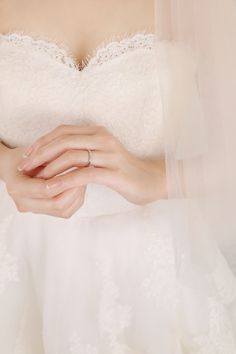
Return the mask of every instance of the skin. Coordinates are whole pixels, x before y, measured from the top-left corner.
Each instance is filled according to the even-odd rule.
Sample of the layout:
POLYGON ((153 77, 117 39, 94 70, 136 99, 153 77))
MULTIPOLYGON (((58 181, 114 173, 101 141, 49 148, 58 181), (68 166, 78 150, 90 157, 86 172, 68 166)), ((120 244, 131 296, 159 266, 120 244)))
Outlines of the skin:
MULTIPOLYGON (((30 147, 8 147, 0 143, 0 178, 5 182, 7 190, 20 212, 30 212, 50 215, 65 218, 71 217, 84 203, 87 183, 103 184, 116 191, 129 201, 135 204, 143 205, 166 197, 166 187, 165 164, 163 159, 153 160, 139 158, 128 151, 115 136, 102 126, 78 126, 62 125, 40 138, 30 147), (88 156, 86 149, 91 149, 91 166, 86 167, 88 156)), ((84 60, 101 42, 108 38, 118 34, 132 33, 147 28, 154 31, 154 1, 144 0, 122 1, 106 0, 98 1, 66 0, 36 1, 28 0, 24 1, 24 6, 15 0, 10 1, 0 0, 0 32, 5 33, 19 29, 46 36, 52 36, 67 45, 81 67, 84 60)))

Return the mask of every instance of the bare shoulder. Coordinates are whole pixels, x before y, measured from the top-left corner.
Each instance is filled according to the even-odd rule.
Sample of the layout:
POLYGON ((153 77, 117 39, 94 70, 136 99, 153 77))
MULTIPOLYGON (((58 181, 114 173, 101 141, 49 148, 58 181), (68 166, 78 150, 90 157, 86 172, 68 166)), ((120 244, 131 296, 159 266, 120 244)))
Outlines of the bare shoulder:
POLYGON ((6 0, 0 0, 0 33, 4 33, 5 31, 7 19, 7 14, 6 16, 7 10, 7 5, 6 0))
POLYGON ((19 17, 20 15, 19 2, 18 2, 14 0, 0 0, 0 33, 5 33, 12 30, 15 26, 15 24, 17 21, 17 16, 19 17))

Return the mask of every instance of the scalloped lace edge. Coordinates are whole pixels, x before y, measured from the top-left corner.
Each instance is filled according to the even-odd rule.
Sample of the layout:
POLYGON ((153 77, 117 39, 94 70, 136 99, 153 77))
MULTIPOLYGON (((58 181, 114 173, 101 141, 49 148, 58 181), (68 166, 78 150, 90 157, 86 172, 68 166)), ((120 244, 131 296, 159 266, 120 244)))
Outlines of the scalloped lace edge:
POLYGON ((44 36, 36 36, 24 31, 18 31, 8 32, 5 34, 0 34, 0 39, 2 38, 15 45, 20 46, 31 46, 36 50, 46 53, 51 57, 71 68, 82 71, 88 67, 97 65, 101 65, 106 62, 112 60, 129 51, 141 48, 148 49, 152 49, 154 40, 155 34, 149 31, 143 30, 131 34, 127 33, 124 35, 114 35, 103 41, 97 46, 82 60, 82 64, 77 63, 75 58, 68 47, 64 44, 54 39, 44 36))

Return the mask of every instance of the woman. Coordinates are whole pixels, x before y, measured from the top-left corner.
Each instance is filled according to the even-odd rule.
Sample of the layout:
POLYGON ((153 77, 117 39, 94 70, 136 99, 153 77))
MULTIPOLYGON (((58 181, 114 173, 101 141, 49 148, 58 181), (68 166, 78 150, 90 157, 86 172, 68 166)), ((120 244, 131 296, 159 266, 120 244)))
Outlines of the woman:
MULTIPOLYGON (((1 254, 0 303, 1 321, 0 348, 3 353, 65 354, 188 353, 236 353, 236 336, 228 315, 222 307, 222 300, 205 295, 215 316, 202 338, 180 324, 178 288, 175 272, 174 240, 166 207, 167 189, 160 87, 156 75, 158 71, 154 49, 154 1, 139 0, 132 2, 94 2, 82 1, 39 3, 26 2, 23 7, 18 4, 1 1, 0 69, 1 143, 0 149, 1 167, 1 254)), ((228 267, 220 269, 229 289, 235 288, 235 281, 228 267)))

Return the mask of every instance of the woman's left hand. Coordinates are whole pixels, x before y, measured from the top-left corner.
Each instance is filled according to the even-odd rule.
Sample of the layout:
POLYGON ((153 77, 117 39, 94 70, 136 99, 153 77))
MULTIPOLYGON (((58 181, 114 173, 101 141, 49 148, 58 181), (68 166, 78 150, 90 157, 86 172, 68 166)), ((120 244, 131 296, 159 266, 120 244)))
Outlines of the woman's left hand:
POLYGON ((46 165, 36 177, 47 179, 54 177, 48 184, 48 189, 55 193, 55 189, 59 193, 63 192, 68 189, 91 183, 103 184, 118 192, 129 201, 135 204, 143 205, 157 200, 166 198, 166 187, 165 164, 164 159, 155 160, 146 160, 138 158, 125 149, 121 142, 110 133, 107 129, 102 126, 92 126, 88 125, 84 126, 62 125, 40 138, 28 149, 28 153, 21 163, 19 168, 27 173, 39 166, 46 165), (81 168, 87 164, 88 153, 86 149, 91 150, 91 166, 81 168), (60 174, 74 167, 81 167, 58 176, 60 174))

